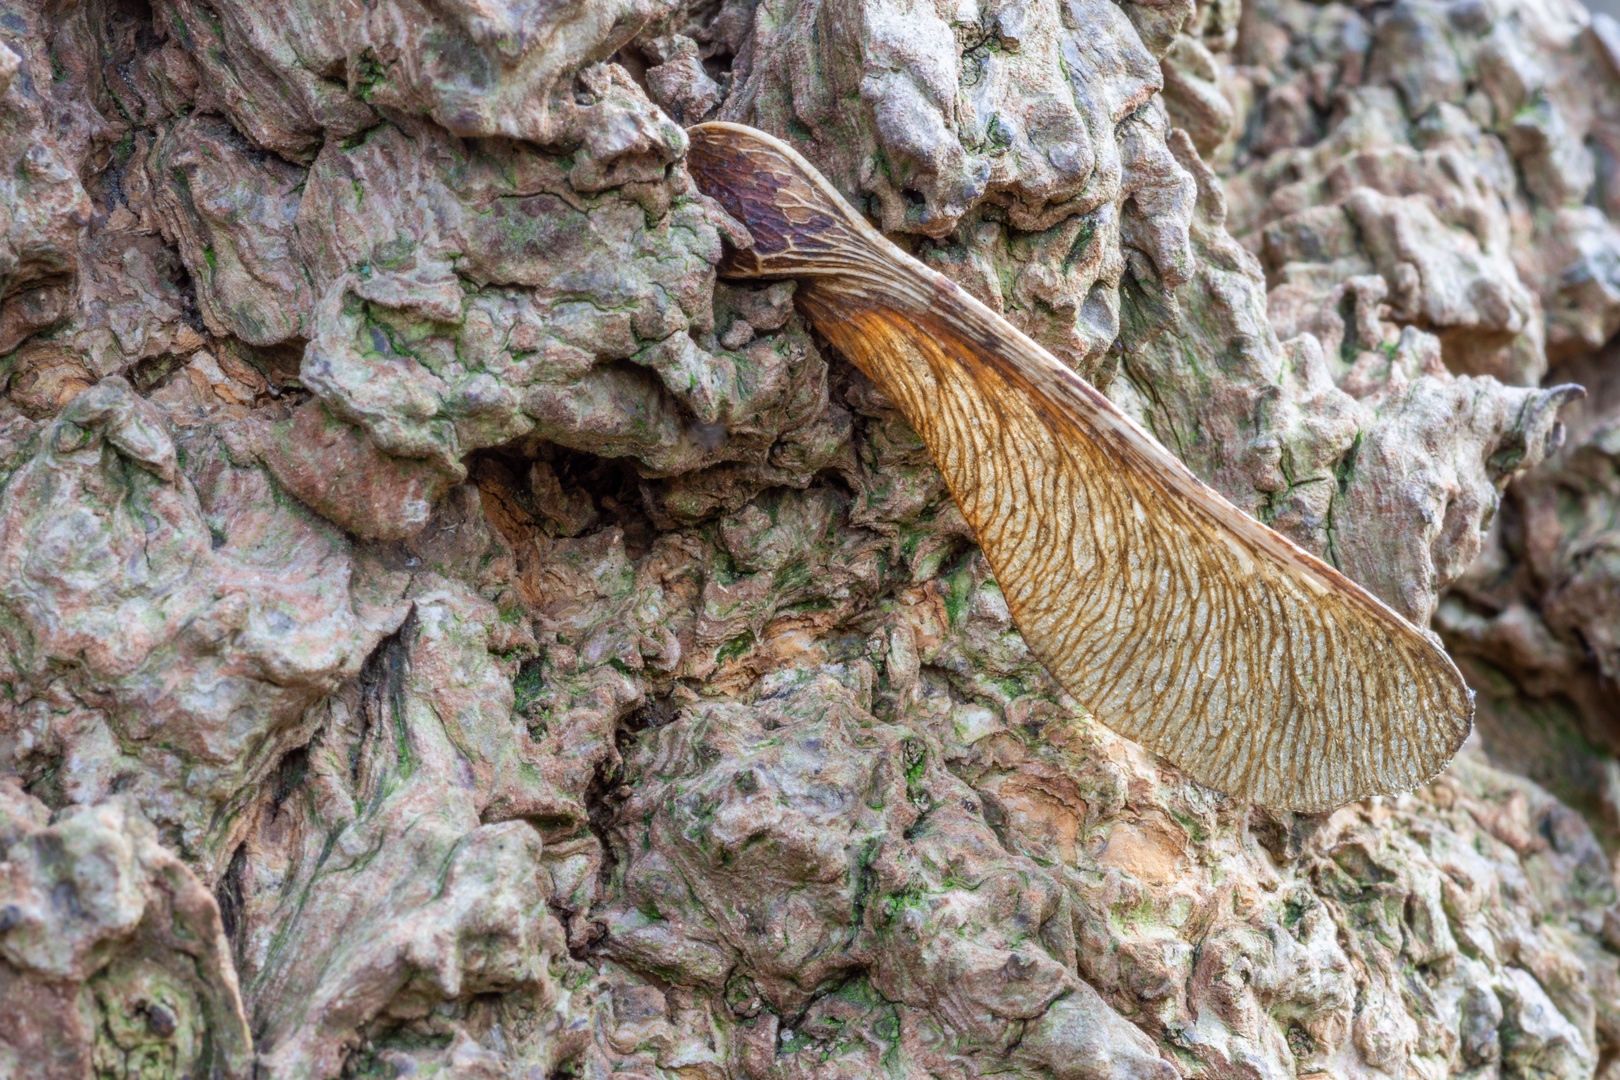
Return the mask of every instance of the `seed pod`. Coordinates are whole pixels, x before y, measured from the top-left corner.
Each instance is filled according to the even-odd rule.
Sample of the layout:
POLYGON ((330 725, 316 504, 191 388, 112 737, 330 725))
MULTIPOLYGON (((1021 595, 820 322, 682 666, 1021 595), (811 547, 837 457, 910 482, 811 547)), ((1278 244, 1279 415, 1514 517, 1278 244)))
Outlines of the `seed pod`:
POLYGON ((796 151, 769 135, 740 125, 713 122, 692 128, 688 165, 699 186, 747 228, 752 244, 729 252, 721 270, 726 276, 800 279, 796 301, 807 318, 896 403, 928 448, 976 535, 1028 646, 1058 681, 1098 720, 1173 761, 1205 785, 1270 806, 1316 811, 1422 784, 1445 767, 1471 730, 1472 695, 1441 647, 1350 579, 1229 504, 1088 383, 987 307, 880 236, 796 151))

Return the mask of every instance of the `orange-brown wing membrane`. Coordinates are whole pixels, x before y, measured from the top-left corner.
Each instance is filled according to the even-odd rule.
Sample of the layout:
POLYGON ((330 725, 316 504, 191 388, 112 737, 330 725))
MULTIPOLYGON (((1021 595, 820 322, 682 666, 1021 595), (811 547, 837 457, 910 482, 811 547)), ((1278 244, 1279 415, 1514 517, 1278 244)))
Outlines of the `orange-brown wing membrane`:
POLYGON ((733 270, 764 276, 805 274, 800 304, 822 332, 894 399, 927 445, 979 539, 1026 642, 1057 679, 1102 722, 1171 759, 1205 784, 1271 805, 1316 811, 1423 783, 1445 766, 1469 732, 1471 697, 1444 651, 1355 583, 1225 502, 1095 390, 1005 321, 879 236, 791 149, 760 133, 730 124, 695 128, 692 153, 699 182, 750 228, 757 250, 733 270), (794 208, 794 219, 759 228, 772 211, 770 199, 737 200, 756 164, 765 163, 794 208), (798 233, 836 221, 820 248, 798 233))

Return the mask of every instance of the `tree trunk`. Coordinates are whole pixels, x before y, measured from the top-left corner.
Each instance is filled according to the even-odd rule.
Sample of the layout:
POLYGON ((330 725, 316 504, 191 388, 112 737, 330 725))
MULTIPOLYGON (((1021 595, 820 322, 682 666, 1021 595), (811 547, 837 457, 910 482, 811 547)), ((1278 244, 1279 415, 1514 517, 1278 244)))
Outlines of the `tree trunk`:
POLYGON ((1620 1076, 1620 917, 1610 859, 1620 837, 1620 316, 1620 25, 1563 0, 1401 0, 1395 5, 1209 0, 0 0, 0 1078, 751 1078, 1620 1076), (1477 692, 1477 732, 1449 770, 1419 790, 1314 816, 1264 809, 1212 791, 1099 723, 1035 662, 928 451, 891 402, 794 309, 795 284, 721 280, 722 254, 747 236, 686 171, 687 124, 745 122, 790 142, 901 248, 946 274, 1093 383, 1218 491, 1443 639, 1477 692))

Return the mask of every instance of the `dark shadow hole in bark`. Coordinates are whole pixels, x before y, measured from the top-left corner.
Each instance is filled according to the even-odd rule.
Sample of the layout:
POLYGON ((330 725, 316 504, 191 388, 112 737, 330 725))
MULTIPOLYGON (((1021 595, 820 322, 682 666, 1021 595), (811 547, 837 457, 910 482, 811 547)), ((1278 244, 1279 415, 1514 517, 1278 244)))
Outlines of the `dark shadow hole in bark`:
POLYGON ((246 844, 238 846, 231 859, 215 890, 215 897, 220 913, 223 932, 231 948, 234 961, 240 969, 243 960, 240 943, 237 938, 244 902, 242 880, 246 870, 246 844))

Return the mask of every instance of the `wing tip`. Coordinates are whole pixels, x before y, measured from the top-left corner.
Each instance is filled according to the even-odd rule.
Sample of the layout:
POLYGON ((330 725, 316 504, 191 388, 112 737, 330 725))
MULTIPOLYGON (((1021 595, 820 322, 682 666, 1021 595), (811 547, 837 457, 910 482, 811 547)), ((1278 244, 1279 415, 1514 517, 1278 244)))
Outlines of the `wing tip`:
POLYGON ((1463 683, 1459 673, 1456 687, 1462 691, 1461 707, 1446 710, 1441 714, 1439 726, 1445 734, 1425 744, 1421 753, 1403 768, 1390 769, 1387 774, 1362 781, 1349 788, 1319 796, 1300 795, 1297 784, 1286 785, 1290 790, 1279 790, 1273 794, 1260 790, 1235 795, 1255 805, 1306 813, 1321 813, 1336 810, 1375 796, 1392 797, 1411 792, 1432 782, 1451 767, 1474 730, 1474 691, 1463 683))
MULTIPOLYGON (((1396 796, 1420 788, 1448 770, 1474 730, 1475 694, 1444 650, 1426 635, 1415 631, 1412 636, 1427 646, 1419 655, 1429 678, 1423 680, 1429 690, 1414 707, 1394 715, 1338 721, 1359 724, 1358 736, 1375 744, 1368 769, 1352 765, 1358 756, 1343 745, 1322 745, 1319 741, 1296 752, 1293 769, 1265 766, 1237 775, 1232 753, 1203 757, 1172 740, 1135 738, 1143 746, 1167 759, 1196 783, 1246 804, 1305 813, 1323 813, 1375 796, 1396 796), (1418 730, 1418 716, 1422 716, 1423 737, 1403 740, 1391 737, 1397 732, 1418 730), (1385 737, 1367 729, 1369 724, 1379 724, 1385 737)), ((1131 725, 1097 715, 1098 721, 1126 738, 1134 738, 1131 725)))

